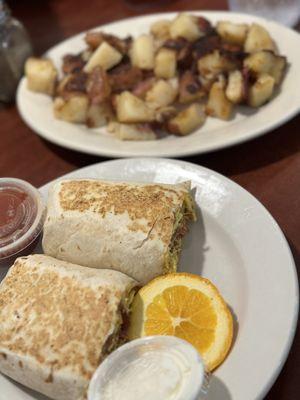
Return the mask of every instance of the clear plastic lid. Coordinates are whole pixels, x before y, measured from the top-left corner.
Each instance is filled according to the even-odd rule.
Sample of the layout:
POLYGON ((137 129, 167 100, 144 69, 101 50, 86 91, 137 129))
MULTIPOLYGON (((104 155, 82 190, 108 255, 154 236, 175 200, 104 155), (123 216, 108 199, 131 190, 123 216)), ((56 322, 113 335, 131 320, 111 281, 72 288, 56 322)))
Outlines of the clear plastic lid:
POLYGON ((39 235, 42 229, 45 211, 45 207, 41 195, 37 189, 27 182, 19 179, 11 178, 0 178, 0 261, 5 262, 14 256, 16 257, 26 249, 32 245, 39 235))
POLYGON ((186 341, 172 336, 153 336, 135 340, 124 345, 110 354, 98 368, 92 378, 88 390, 88 400, 156 400, 160 399, 169 400, 196 400, 205 399, 209 383, 209 376, 206 372, 202 359, 196 349, 186 341))

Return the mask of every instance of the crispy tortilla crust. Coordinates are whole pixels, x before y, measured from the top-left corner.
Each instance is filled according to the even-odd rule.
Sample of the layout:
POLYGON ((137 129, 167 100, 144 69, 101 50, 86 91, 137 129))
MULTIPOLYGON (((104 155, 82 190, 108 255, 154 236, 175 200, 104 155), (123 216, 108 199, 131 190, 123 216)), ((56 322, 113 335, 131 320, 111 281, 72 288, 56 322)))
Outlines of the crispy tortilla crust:
POLYGON ((53 257, 93 268, 108 268, 122 272, 144 284, 155 277, 164 273, 165 255, 171 244, 178 216, 182 209, 183 203, 188 203, 190 195, 190 182, 183 182, 176 184, 159 184, 124 182, 113 182, 90 179, 79 179, 75 180, 63 180, 54 184, 49 192, 47 216, 44 227, 43 242, 44 253, 53 257))
POLYGON ((129 313, 132 296, 131 292, 137 283, 132 279, 116 271, 92 269, 61 261, 42 255, 34 255, 17 259, 0 285, 0 355, 0 371, 17 381, 54 399, 61 400, 78 400, 84 395, 91 376, 105 355, 103 350, 110 335, 117 346, 121 334, 122 312, 129 313))

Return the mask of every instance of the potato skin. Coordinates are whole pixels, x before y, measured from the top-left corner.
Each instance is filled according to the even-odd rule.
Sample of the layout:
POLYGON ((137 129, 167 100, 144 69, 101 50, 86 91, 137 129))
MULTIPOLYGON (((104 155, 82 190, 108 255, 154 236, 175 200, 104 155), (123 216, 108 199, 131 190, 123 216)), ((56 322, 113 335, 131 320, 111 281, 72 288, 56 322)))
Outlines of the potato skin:
POLYGON ((54 94, 56 83, 58 73, 53 63, 50 59, 46 59, 30 57, 27 60, 25 64, 25 73, 27 80, 27 85, 28 89, 32 91, 46 94, 51 96, 54 94))

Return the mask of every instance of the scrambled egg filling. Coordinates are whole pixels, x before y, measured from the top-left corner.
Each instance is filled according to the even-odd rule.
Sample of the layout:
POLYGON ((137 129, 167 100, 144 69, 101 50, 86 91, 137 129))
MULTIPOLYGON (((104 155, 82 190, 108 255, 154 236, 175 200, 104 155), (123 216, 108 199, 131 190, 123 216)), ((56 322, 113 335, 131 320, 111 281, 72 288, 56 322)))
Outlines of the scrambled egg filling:
POLYGON ((127 294, 125 298, 122 302, 119 307, 118 314, 113 333, 108 337, 103 347, 102 352, 103 358, 109 354, 127 341, 127 333, 129 326, 129 316, 131 311, 131 307, 133 300, 138 288, 132 288, 127 294))
POLYGON ((164 273, 169 273, 176 272, 182 245, 182 240, 184 236, 188 230, 188 222, 197 220, 194 202, 192 198, 189 194, 186 194, 183 203, 182 208, 176 212, 172 238, 169 248, 165 256, 164 273))

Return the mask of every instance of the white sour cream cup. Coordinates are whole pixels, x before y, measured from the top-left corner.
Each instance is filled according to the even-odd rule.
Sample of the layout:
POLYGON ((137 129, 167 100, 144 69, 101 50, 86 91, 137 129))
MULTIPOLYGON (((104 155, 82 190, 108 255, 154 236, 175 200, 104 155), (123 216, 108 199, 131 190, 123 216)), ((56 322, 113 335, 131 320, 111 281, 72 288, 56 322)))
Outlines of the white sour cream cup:
POLYGON ((206 372, 201 356, 193 346, 184 340, 171 336, 153 336, 134 340, 122 346, 109 355, 98 368, 91 379, 88 391, 88 400, 156 400, 160 399, 169 400, 196 400, 205 399, 209 383, 209 376, 206 372))

